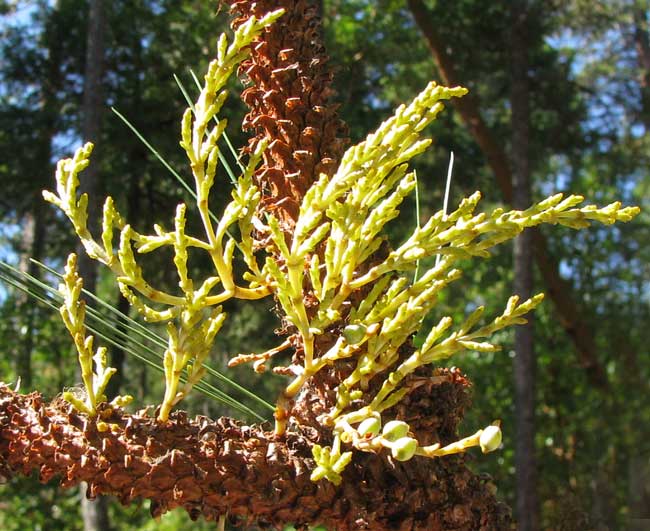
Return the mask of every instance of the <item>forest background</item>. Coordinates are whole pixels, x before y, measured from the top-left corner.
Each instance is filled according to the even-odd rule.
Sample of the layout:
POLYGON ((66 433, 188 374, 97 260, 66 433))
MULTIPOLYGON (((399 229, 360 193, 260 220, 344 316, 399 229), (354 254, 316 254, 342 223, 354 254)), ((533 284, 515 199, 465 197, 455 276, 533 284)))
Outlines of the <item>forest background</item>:
MULTIPOLYGON (((545 248, 536 247, 535 291, 554 291, 535 315, 533 368, 523 377, 512 368, 515 357, 513 332, 498 337, 504 351, 492 354, 469 353, 453 360, 474 382, 474 400, 463 431, 470 432, 494 418, 501 418, 505 441, 501 451, 470 462, 473 469, 493 476, 501 499, 516 509, 521 498, 532 498, 539 510, 532 523, 542 529, 641 529, 650 522, 650 283, 650 193, 650 8, 644 0, 489 2, 480 1, 324 0, 320 5, 341 115, 348 124, 352 141, 359 141, 400 103, 413 97, 431 79, 466 85, 474 98, 444 114, 430 127, 436 147, 417 159, 420 216, 424 219, 442 206, 450 150, 456 154, 450 204, 478 189, 484 193, 485 208, 510 202, 506 182, 522 130, 516 119, 517 76, 513 56, 525 54, 524 84, 527 106, 527 156, 533 200, 558 191, 579 193, 602 205, 615 200, 641 206, 642 213, 629 224, 573 232, 555 227, 544 231, 545 248), (534 389, 533 444, 537 476, 525 483, 516 480, 516 385, 534 389), (525 39, 513 29, 513 3, 525 10, 525 39), (559 268, 560 284, 549 282, 548 265, 559 268)), ((201 75, 215 50, 217 35, 228 27, 228 17, 209 2, 195 0, 57 1, 0 1, 0 259, 56 286, 56 278, 28 260, 30 256, 59 271, 76 240, 61 216, 42 201, 40 190, 53 187, 54 163, 90 137, 98 144, 91 183, 98 198, 111 193, 126 216, 143 228, 165 219, 185 193, 172 175, 109 107, 117 108, 181 175, 185 175, 178 140, 180 118, 186 103, 173 75, 191 92, 194 88, 191 70, 201 75)), ((50 398, 77 381, 74 349, 56 313, 6 284, 0 287, 0 380, 12 382, 21 377, 21 391, 37 389, 50 398)), ((39 485, 36 479, 15 479, 0 487, 0 529, 84 530, 78 491, 39 485)), ((476 305, 500 306, 513 291, 513 250, 504 245, 489 262, 474 262, 465 282, 440 302, 438 311, 460 316, 476 305)), ((227 309, 231 316, 210 361, 220 371, 231 355, 268 349, 276 322, 268 305, 232 302, 227 309)), ((157 372, 127 351, 139 350, 130 342, 127 349, 113 347, 111 364, 119 369, 115 390, 134 395, 139 404, 156 403, 163 381, 157 372)), ((144 507, 124 507, 108 502, 109 529, 176 529, 188 525, 209 529, 208 523, 189 524, 186 515, 175 512, 154 523, 144 507)), ((228 374, 272 403, 281 384, 279 376, 261 379, 235 370, 228 374)), ((244 145, 247 136, 237 126, 246 110, 234 97, 228 101, 229 135, 235 147, 244 145)), ((215 416, 240 414, 198 393, 187 404, 191 412, 215 416)), ((125 311, 128 307, 100 269, 94 290, 102 299, 125 311)), ((417 222, 415 202, 404 207, 400 227, 389 236, 397 243, 417 222)), ((150 266, 161 284, 174 282, 173 272, 150 266)), ((228 196, 229 181, 225 174, 217 201, 228 196)), ((104 320, 115 328, 122 326, 107 313, 104 320)), ((243 87, 233 82, 233 94, 243 87)))

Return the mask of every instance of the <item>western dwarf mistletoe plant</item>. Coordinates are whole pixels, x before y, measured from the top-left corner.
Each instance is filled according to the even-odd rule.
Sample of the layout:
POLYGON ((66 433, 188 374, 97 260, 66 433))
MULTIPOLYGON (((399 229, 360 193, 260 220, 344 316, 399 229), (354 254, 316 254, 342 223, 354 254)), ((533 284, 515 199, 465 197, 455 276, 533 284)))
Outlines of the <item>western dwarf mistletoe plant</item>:
POLYGON ((65 484, 88 480, 93 494, 110 491, 126 502, 138 497, 151 498, 154 515, 177 505, 212 519, 228 513, 234 520, 272 526, 323 523, 333 529, 445 529, 497 529, 506 521, 488 488, 465 468, 459 455, 474 445, 489 453, 501 444, 499 422, 458 440, 455 429, 466 405, 466 381, 458 372, 434 368, 436 364, 466 350, 493 352, 500 348, 489 340, 496 331, 525 322, 524 316, 543 300, 541 294, 523 302, 513 295, 499 315, 484 321, 481 306, 459 323, 442 315, 417 349, 411 342, 444 289, 461 278, 460 262, 469 257, 488 258, 491 248, 520 234, 523 230, 546 222, 580 229, 595 221, 608 224, 630 220, 639 210, 614 203, 603 208, 582 205, 582 196, 556 194, 522 211, 477 212, 480 193, 467 197, 452 213, 437 212, 395 249, 389 249, 383 231, 417 183, 409 161, 430 146, 423 133, 450 98, 463 97, 467 89, 431 84, 360 143, 342 153, 344 128, 327 102, 329 80, 311 6, 302 1, 279 2, 284 8, 266 13, 272 2, 232 2, 240 14, 231 43, 222 35, 197 102, 183 115, 180 140, 194 178, 195 205, 179 204, 170 231, 156 224, 152 234, 140 234, 121 216, 110 196, 105 202, 99 238, 88 231, 88 197, 78 194, 79 175, 88 164, 93 145, 87 144, 57 166, 56 190, 43 195, 67 215, 89 256, 111 269, 122 293, 147 322, 166 322, 168 341, 164 357, 165 390, 156 419, 123 413, 124 397, 107 404, 104 390, 112 373, 100 348, 94 355, 92 337, 86 337, 74 255, 70 256, 61 290, 64 295, 62 314, 78 348, 86 396, 68 392, 62 396, 76 409, 44 409, 37 398, 21 398, 4 389, 0 420, 35 406, 59 435, 48 447, 66 466, 31 459, 24 442, 28 419, 3 427, 2 468, 6 471, 39 467, 43 478, 60 473, 65 484), (293 353, 288 365, 274 365, 273 372, 291 377, 276 403, 274 431, 240 426, 227 419, 190 421, 173 410, 204 374, 204 365, 226 317, 221 304, 232 298, 252 300, 272 296, 281 308, 283 324, 280 344, 263 353, 235 356, 229 365, 251 362, 262 373, 283 350, 293 353), (218 116, 227 96, 224 86, 237 67, 253 84, 243 95, 252 110, 243 125, 255 132, 247 163, 231 193, 231 200, 217 219, 209 211, 210 193, 226 181, 219 179, 219 143, 227 122, 218 116), (148 284, 138 262, 163 247, 172 249, 179 289, 169 293, 148 284), (213 275, 200 280, 188 276, 188 256, 207 252, 213 267, 213 275), (64 442, 73 435, 85 440, 80 463, 64 442), (190 213, 200 216, 204 235, 188 234, 185 224, 190 213), (410 272, 421 259, 441 257, 416 279, 410 272), (235 259, 247 266, 244 275, 235 275, 235 259))

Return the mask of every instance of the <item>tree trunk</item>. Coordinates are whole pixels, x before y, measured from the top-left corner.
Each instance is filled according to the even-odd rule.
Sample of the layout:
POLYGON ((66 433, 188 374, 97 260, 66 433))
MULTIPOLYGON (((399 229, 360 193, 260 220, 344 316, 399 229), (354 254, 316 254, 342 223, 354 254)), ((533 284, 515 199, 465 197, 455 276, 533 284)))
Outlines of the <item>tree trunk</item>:
MULTIPOLYGON (((22 238, 20 253, 19 270, 34 277, 39 278, 39 269, 29 258, 38 260, 42 258, 45 236, 44 210, 40 204, 40 193, 38 198, 32 198, 30 209, 23 218, 22 238)), ((34 325, 39 307, 33 303, 28 294, 21 292, 18 296, 17 304, 20 309, 21 320, 18 324, 21 329, 21 339, 15 361, 16 376, 20 379, 22 388, 30 390, 32 386, 32 374, 31 359, 34 346, 34 325)))
MULTIPOLYGON (((103 101, 102 81, 104 57, 104 9, 102 0, 90 0, 88 18, 82 111, 82 136, 85 141, 97 142, 100 136, 103 101)), ((108 512, 108 500, 102 496, 92 501, 86 484, 82 482, 80 489, 82 504, 82 513, 85 531, 110 531, 108 512)), ((82 191, 89 195, 89 228, 97 230, 100 211, 97 195, 99 152, 96 151, 93 163, 85 170, 81 185, 82 191)), ((97 266, 80 247, 77 252, 79 273, 83 279, 85 288, 95 293, 97 278, 97 266)))
MULTIPOLYGON (((42 259, 46 233, 46 211, 43 207, 41 188, 50 180, 52 173, 52 141, 57 129, 57 118, 60 111, 60 103, 57 98, 63 83, 61 70, 62 52, 56 17, 52 15, 45 23, 41 39, 41 46, 47 50, 47 58, 44 65, 42 83, 40 87, 39 113, 41 122, 38 128, 38 135, 33 147, 33 155, 39 170, 29 177, 33 183, 33 192, 23 212, 22 242, 19 252, 20 259, 19 266, 20 271, 38 278, 40 274, 39 269, 29 258, 42 259)), ((34 347, 34 327, 38 308, 27 294, 20 294, 17 301, 21 318, 18 327, 24 327, 25 333, 17 345, 15 365, 16 373, 21 380, 22 389, 30 389, 32 385, 32 351, 34 347)), ((53 13, 58 10, 58 4, 54 4, 53 13)))
MULTIPOLYGON (((519 531, 536 531, 538 527, 538 507, 536 477, 535 436, 535 383, 536 363, 533 339, 533 316, 527 316, 528 324, 515 328, 515 356, 514 361, 516 428, 515 460, 516 466, 517 521, 519 531)), ((513 208, 523 211, 532 203, 529 148, 530 126, 528 59, 529 8, 526 0, 515 0, 511 5, 511 94, 512 126, 511 155, 513 175, 513 208)), ((533 240, 531 231, 526 231, 514 240, 514 291, 523 301, 533 296, 533 240)))
POLYGON ((97 496, 94 500, 90 499, 91 494, 89 491, 90 487, 85 481, 80 484, 81 507, 82 517, 84 527, 84 531, 106 531, 111 529, 108 511, 108 499, 104 496, 97 496))
MULTIPOLYGON (((89 8, 84 79, 84 90, 82 106, 82 129, 81 133, 84 141, 96 142, 99 138, 101 126, 101 117, 103 105, 102 88, 102 82, 104 55, 104 16, 102 0, 91 0, 89 8)), ((88 194, 89 201, 88 208, 88 224, 91 231, 96 231, 99 224, 100 204, 97 197, 98 169, 101 152, 97 149, 94 153, 93 161, 85 171, 80 183, 80 192, 88 194)), ((81 245, 77 248, 79 273, 84 281, 84 287, 90 291, 95 291, 97 272, 97 266, 86 254, 81 245)))
POLYGON ((644 125, 646 134, 650 133, 650 23, 648 11, 643 9, 638 4, 634 9, 634 36, 635 46, 637 53, 637 60, 639 67, 639 79, 641 90, 641 120, 644 125))
MULTIPOLYGON (((547 294, 555 305, 560 323, 573 342, 580 362, 586 373, 589 380, 596 388, 607 390, 609 386, 605 371, 597 357, 593 331, 581 312, 570 284, 560 276, 558 263, 550 254, 546 240, 539 231, 534 231, 533 236, 536 263, 544 280, 547 294)), ((485 123, 480 113, 477 97, 470 94, 460 98, 455 98, 452 102, 485 156, 488 164, 492 170, 505 201, 513 202, 512 172, 505 152, 485 123)), ((416 23, 426 39, 444 83, 449 86, 461 85, 462 81, 456 70, 453 60, 437 34, 434 17, 421 0, 408 0, 408 4, 416 23)))

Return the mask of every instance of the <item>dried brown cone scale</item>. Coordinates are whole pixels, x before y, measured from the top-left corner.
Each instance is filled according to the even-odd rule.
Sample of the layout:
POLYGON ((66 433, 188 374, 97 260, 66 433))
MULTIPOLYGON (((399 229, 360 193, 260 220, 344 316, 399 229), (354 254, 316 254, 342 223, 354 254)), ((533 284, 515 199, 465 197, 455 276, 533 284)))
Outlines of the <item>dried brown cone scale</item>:
MULTIPOLYGON (((508 515, 493 499, 490 486, 466 469, 462 457, 435 459, 416 458, 408 463, 393 462, 389 457, 358 452, 344 474, 344 481, 338 488, 327 481, 313 482, 309 478, 313 465, 310 440, 296 432, 277 437, 255 426, 242 426, 226 417, 215 421, 201 417, 190 419, 182 412, 175 413, 168 423, 162 423, 145 414, 129 414, 105 404, 100 407, 99 419, 108 429, 99 431, 97 421, 76 412, 62 400, 47 405, 38 393, 21 395, 0 384, 0 474, 6 478, 38 472, 43 483, 57 477, 65 488, 87 481, 90 495, 108 494, 116 496, 123 504, 149 498, 153 516, 181 506, 194 518, 201 516, 213 521, 226 512, 232 523, 243 526, 254 525, 261 529, 282 529, 290 522, 302 526, 320 523, 332 531, 425 531, 448 530, 482 531, 508 529, 508 515)), ((448 373, 431 388, 430 400, 442 403, 464 404, 466 390, 461 378, 448 373)), ((460 419, 461 411, 454 411, 451 417, 460 419)))
POLYGON ((315 6, 306 0, 252 1, 223 1, 237 15, 232 24, 234 29, 254 15, 260 17, 278 8, 284 8, 286 12, 278 22, 267 28, 259 40, 252 44, 250 57, 240 65, 240 76, 252 84, 242 93, 242 98, 250 109, 243 122, 243 128, 254 132, 249 144, 251 150, 263 139, 269 142, 262 164, 255 176, 262 191, 261 210, 274 213, 287 231, 293 227, 298 214, 301 199, 311 184, 322 173, 330 175, 336 170, 346 144, 347 128, 337 115, 337 105, 330 103, 332 75, 327 65, 328 59, 321 41, 319 15, 315 6))

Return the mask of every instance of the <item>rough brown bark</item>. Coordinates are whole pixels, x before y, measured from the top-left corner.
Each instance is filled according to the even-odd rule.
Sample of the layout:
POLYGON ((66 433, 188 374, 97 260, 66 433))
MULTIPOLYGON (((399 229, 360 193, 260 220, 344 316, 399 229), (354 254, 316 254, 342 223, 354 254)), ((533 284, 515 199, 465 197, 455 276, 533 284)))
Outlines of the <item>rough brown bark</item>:
MULTIPOLYGON (((535 260, 547 287, 546 292, 555 305, 560 323, 573 341, 580 362, 592 384, 599 389, 606 390, 609 386, 605 372, 597 357, 593 331, 581 312, 570 284, 560 276, 557 262, 550 252, 545 238, 540 232, 535 230, 532 235, 535 252, 535 260)), ((491 133, 481 116, 477 98, 468 95, 452 102, 484 154, 495 176, 498 185, 506 202, 513 202, 512 180, 512 171, 505 152, 491 133)), ((457 73, 452 57, 448 54, 436 31, 435 21, 421 0, 408 0, 408 4, 416 22, 426 39, 443 81, 450 86, 463 85, 462 80, 457 73)))
POLYGON ((314 0, 314 3, 317 8, 317 11, 322 20, 323 18, 324 20, 325 12, 325 5, 324 0, 314 0))
MULTIPOLYGON (((113 494, 125 505, 143 499, 151 499, 151 512, 155 516, 176 507, 184 507, 193 518, 201 516, 213 521, 226 512, 234 525, 256 525, 261 528, 282 529, 287 524, 321 524, 333 531, 371 530, 375 531, 508 530, 508 509, 494 502, 489 482, 472 474, 465 466, 463 456, 451 456, 440 459, 415 458, 408 463, 396 463, 385 457, 359 452, 344 473, 344 482, 339 488, 326 481, 312 483, 309 478, 313 465, 310 440, 303 434, 290 432, 279 438, 257 426, 247 427, 225 418, 215 421, 202 417, 190 419, 182 412, 176 412, 168 423, 161 423, 145 413, 130 415, 105 405, 100 408, 99 418, 109 429, 100 432, 95 421, 77 413, 61 400, 47 405, 38 394, 18 395, 5 386, 0 386, 0 474, 5 477, 37 471, 42 482, 58 477, 65 488, 87 481, 90 495, 113 494)), ((439 372, 434 384, 429 387, 430 398, 446 417, 438 419, 440 436, 450 437, 448 418, 459 420, 467 403, 466 382, 459 373, 439 372)))
MULTIPOLYGON (((535 416, 536 362, 534 343, 534 316, 527 316, 527 324, 515 328, 515 357, 513 361, 515 394, 516 424, 515 454, 516 474, 516 516, 519 531, 535 531, 539 529, 535 435, 535 416)), ((513 181, 513 208, 525 210, 532 202, 530 156, 530 106, 528 73, 529 69, 529 7, 525 0, 514 0, 511 5, 511 94, 510 98, 512 135, 511 140, 511 153, 513 181)), ((514 240, 514 292, 523 300, 533 297, 533 241, 531 232, 525 231, 514 240)))
POLYGON ((240 73, 253 84, 242 93, 242 99, 251 109, 244 119, 243 128, 253 131, 255 136, 249 141, 251 150, 262 138, 270 142, 261 167, 255 175, 262 192, 261 208, 276 215, 286 230, 290 230, 297 216, 301 198, 320 173, 331 175, 337 166, 346 144, 347 129, 336 113, 337 106, 329 102, 332 95, 331 82, 332 75, 327 66, 328 59, 320 39, 320 21, 317 7, 306 0, 257 1, 238 0, 226 2, 237 15, 232 26, 237 27, 252 15, 260 17, 275 9, 284 8, 286 12, 279 23, 272 25, 253 47, 254 52, 240 67, 240 73))
MULTIPOLYGON (((309 185, 322 173, 332 174, 338 163, 348 139, 341 138, 348 130, 335 114, 336 107, 329 103, 331 74, 326 68, 327 58, 319 39, 320 29, 314 5, 304 0, 286 0, 279 2, 232 1, 233 8, 241 17, 234 22, 235 27, 253 14, 258 16, 271 9, 282 7, 288 12, 262 38, 266 46, 254 46, 250 61, 241 67, 255 84, 243 94, 244 101, 252 108, 247 117, 247 125, 261 124, 250 144, 266 139, 281 147, 265 160, 258 177, 261 187, 270 191, 263 208, 282 208, 279 215, 285 222, 285 230, 290 230, 301 199, 309 185), (293 154, 311 152, 311 157, 301 158, 293 154), (321 162, 313 165, 312 157, 321 162), (297 168, 295 174, 286 169, 297 168), (282 105, 283 97, 289 105, 282 105)), ((436 400, 434 387, 437 377, 427 368, 413 378, 411 383, 416 390, 393 412, 395 417, 406 419, 422 444, 430 444, 444 438, 454 439, 456 427, 460 421, 458 402, 436 400)), ((294 404, 289 407, 293 427, 307 433, 312 442, 331 443, 331 429, 320 425, 319 416, 329 410, 336 401, 336 386, 353 368, 349 362, 340 362, 319 372, 307 382, 294 404)), ((457 497, 454 510, 460 524, 465 518, 468 528, 479 529, 486 524, 487 528, 502 529, 507 528, 506 520, 490 516, 499 511, 495 498, 486 499, 484 491, 457 497), (469 515, 479 516, 485 520, 472 520, 469 515)), ((404 514, 399 518, 393 517, 389 529, 453 529, 453 517, 441 517, 446 512, 431 505, 427 511, 416 501, 409 512, 422 514, 418 517, 404 514)), ((408 465, 398 465, 406 471, 400 492, 418 501, 432 494, 418 493, 418 483, 411 480, 419 475, 408 465)), ((373 485, 380 484, 382 476, 394 474, 394 465, 380 458, 373 458, 373 485)), ((420 461, 416 466, 427 475, 452 479, 456 472, 440 472, 447 465, 442 461, 430 465, 437 469, 429 469, 426 461, 420 461)), ((316 352, 325 352, 331 345, 330 333, 317 337, 316 352)), ((368 481, 350 478, 342 487, 346 491, 353 485, 368 481)), ((381 505, 376 494, 364 492, 365 503, 374 498, 381 505)), ((299 345, 293 362, 299 362, 301 353, 299 345)), ((377 253, 376 261, 384 258, 384 250, 377 253)), ((356 528, 365 529, 361 520, 356 528)), ((442 480, 439 488, 448 489, 442 480)), ((374 530, 377 523, 367 527, 374 530)))

